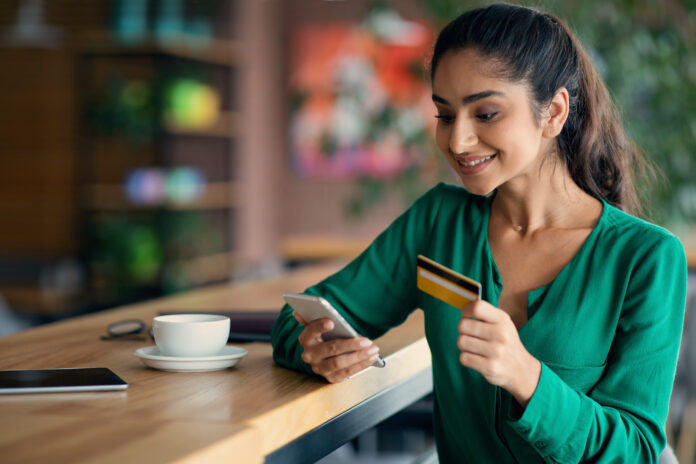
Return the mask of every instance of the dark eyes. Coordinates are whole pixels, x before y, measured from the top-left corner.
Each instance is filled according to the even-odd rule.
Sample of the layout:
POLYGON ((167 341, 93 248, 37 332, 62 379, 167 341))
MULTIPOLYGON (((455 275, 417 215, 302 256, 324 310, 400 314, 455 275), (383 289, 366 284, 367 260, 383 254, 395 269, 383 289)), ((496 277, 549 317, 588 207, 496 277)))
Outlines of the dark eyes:
POLYGON ((453 116, 441 115, 436 115, 435 118, 440 120, 441 123, 446 125, 449 124, 453 123, 455 118, 453 116))
MULTIPOLYGON (((497 111, 495 112, 481 113, 474 115, 477 119, 483 122, 487 122, 493 119, 498 113, 497 111)), ((454 116, 437 114, 435 118, 440 120, 441 123, 446 125, 454 123, 455 118, 454 116)))
POLYGON ((476 117, 481 120, 484 121, 488 121, 490 120, 498 114, 497 112, 488 112, 490 113, 485 113, 477 114, 476 117))

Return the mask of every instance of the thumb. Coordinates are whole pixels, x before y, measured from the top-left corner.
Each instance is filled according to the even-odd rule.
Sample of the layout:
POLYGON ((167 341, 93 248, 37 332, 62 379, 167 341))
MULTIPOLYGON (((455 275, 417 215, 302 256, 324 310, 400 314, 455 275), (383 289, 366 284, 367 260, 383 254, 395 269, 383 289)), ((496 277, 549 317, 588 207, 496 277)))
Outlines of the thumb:
POLYGON ((476 300, 475 300, 468 303, 461 308, 462 318, 472 318, 473 316, 473 311, 474 305, 476 300))

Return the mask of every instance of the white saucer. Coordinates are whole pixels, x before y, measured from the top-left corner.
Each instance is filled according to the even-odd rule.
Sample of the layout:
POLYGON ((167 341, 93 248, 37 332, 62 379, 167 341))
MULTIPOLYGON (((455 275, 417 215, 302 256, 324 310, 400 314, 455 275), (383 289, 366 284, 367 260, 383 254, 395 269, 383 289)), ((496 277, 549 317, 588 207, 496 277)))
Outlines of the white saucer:
POLYGON ((206 357, 182 357, 166 356, 161 354, 157 345, 137 349, 134 353, 146 366, 161 370, 172 372, 205 372, 222 370, 232 366, 238 363, 240 359, 248 354, 248 350, 227 344, 218 355, 206 357))

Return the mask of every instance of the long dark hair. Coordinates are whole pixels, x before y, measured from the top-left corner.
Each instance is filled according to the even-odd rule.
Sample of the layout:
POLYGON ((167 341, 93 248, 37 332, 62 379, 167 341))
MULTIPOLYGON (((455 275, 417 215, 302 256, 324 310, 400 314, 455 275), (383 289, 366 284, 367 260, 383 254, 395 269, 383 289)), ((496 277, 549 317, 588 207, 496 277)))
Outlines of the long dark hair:
POLYGON ((573 33, 563 21, 551 14, 539 12, 531 8, 507 4, 495 4, 466 12, 448 24, 440 33, 434 46, 430 72, 432 81, 438 63, 446 52, 472 48, 484 56, 500 62, 500 71, 495 76, 515 82, 522 81, 528 84, 531 91, 532 107, 537 117, 541 118, 541 107, 550 101, 559 88, 565 87, 569 94, 569 115, 557 140, 559 155, 576 184, 589 194, 604 199, 609 203, 633 214, 639 214, 643 212, 634 184, 634 178, 654 178, 655 170, 646 160, 632 139, 626 134, 616 109, 603 82, 573 33))

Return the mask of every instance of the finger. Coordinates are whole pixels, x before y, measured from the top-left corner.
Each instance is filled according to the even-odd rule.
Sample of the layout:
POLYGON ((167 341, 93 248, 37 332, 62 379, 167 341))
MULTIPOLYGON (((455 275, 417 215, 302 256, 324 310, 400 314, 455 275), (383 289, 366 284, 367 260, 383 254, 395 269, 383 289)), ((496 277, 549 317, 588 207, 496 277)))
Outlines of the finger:
POLYGON ((372 365, 378 358, 378 350, 376 346, 365 350, 328 359, 323 362, 318 368, 321 373, 328 380, 332 382, 338 382, 344 380, 348 377, 372 365))
POLYGON ((489 374, 488 369, 488 362, 486 358, 476 354, 467 352, 462 352, 459 357, 459 360, 462 365, 473 369, 485 376, 485 375, 489 374))
POLYGON ((331 358, 349 353, 356 353, 374 348, 378 349, 371 340, 363 337, 362 338, 336 339, 323 343, 316 347, 316 353, 321 360, 331 358))
POLYGON ((335 373, 333 378, 340 379, 337 381, 342 381, 348 379, 353 375, 373 365, 376 360, 378 359, 378 355, 374 355, 369 358, 361 363, 357 363, 347 368, 342 370, 335 373))
POLYGON ((375 346, 371 346, 371 347, 357 351, 354 351, 323 359, 323 360, 317 363, 317 367, 322 374, 323 375, 335 375, 335 373, 346 369, 355 364, 361 363, 366 361, 373 356, 378 354, 379 348, 375 346))
POLYGON ((494 329, 491 324, 483 321, 467 318, 463 318, 458 324, 458 330, 460 334, 486 340, 491 339, 491 331, 494 329))
POLYGON ((308 325, 304 318, 295 311, 292 312, 294 313, 292 313, 295 318, 301 325, 306 326, 308 325))
POLYGON ((371 349, 374 345, 372 341, 364 337, 360 338, 338 339, 324 342, 320 340, 318 344, 310 341, 308 345, 303 345, 305 348, 301 358, 308 364, 316 365, 329 358, 335 357, 349 353, 354 353, 362 350, 371 349))
POLYGON ((464 353, 474 354, 486 358, 490 358, 500 355, 498 345, 482 339, 466 336, 462 336, 458 338, 457 345, 460 350, 464 353))
POLYGON ((482 321, 491 323, 499 321, 502 316, 508 314, 484 300, 477 300, 468 304, 462 308, 462 318, 471 318, 482 321))
POLYGON ((488 303, 482 300, 474 300, 466 305, 461 309, 463 318, 476 318, 477 314, 475 313, 479 313, 482 311, 481 306, 488 304, 488 303))
POLYGON ((307 347, 315 346, 323 342, 321 334, 330 330, 335 326, 330 319, 325 318, 313 321, 308 324, 298 337, 298 341, 306 348, 307 347))
POLYGON ((467 304, 461 308, 462 316, 464 318, 472 318, 473 316, 473 305, 479 300, 475 300, 467 304))

